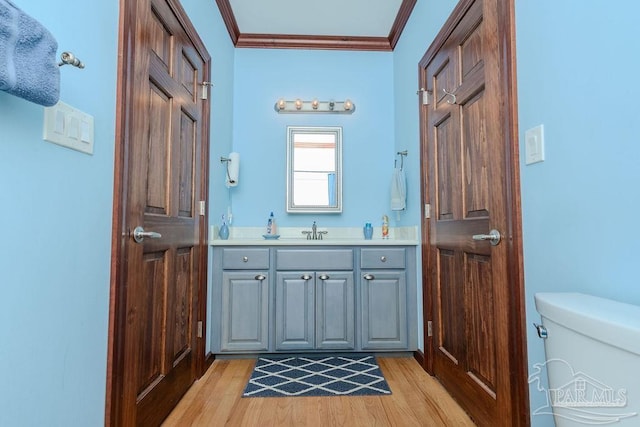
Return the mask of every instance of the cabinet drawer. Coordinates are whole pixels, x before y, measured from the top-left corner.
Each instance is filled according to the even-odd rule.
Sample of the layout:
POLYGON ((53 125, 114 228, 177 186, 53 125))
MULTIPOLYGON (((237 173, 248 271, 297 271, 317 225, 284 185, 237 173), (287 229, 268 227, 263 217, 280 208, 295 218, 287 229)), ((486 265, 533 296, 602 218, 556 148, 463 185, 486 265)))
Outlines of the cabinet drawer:
POLYGON ((319 250, 281 249, 276 252, 276 270, 353 270, 353 249, 325 249, 319 250))
POLYGON ((405 268, 405 248, 363 248, 361 251, 361 268, 365 269, 370 268, 401 269, 405 268))
POLYGON ((223 251, 223 261, 222 263, 223 269, 235 269, 239 270, 250 269, 269 269, 269 248, 225 248, 223 251))

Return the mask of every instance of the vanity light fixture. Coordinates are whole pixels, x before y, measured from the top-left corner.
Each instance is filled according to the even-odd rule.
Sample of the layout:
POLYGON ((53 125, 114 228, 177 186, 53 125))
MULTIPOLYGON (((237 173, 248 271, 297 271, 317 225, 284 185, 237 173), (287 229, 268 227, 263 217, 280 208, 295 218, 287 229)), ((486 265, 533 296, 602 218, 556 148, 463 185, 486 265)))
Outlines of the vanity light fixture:
POLYGON ((328 101, 319 101, 316 97, 311 101, 305 101, 298 98, 293 101, 288 101, 282 98, 281 98, 276 101, 274 108, 277 113, 323 113, 346 114, 352 114, 355 110, 355 104, 349 99, 342 101, 336 101, 332 100, 328 101))

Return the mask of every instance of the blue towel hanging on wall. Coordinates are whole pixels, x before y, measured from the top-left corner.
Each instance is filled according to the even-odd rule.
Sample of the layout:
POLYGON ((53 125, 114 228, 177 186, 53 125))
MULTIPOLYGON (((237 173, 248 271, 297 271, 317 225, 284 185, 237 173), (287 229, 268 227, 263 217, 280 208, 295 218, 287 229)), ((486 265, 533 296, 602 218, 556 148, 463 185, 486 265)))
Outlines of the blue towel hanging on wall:
POLYGON ((41 24, 18 8, 8 0, 0 0, 0 89, 14 95, 44 106, 51 106, 57 103, 59 99, 60 83, 60 71, 56 60, 57 42, 50 32, 41 24))

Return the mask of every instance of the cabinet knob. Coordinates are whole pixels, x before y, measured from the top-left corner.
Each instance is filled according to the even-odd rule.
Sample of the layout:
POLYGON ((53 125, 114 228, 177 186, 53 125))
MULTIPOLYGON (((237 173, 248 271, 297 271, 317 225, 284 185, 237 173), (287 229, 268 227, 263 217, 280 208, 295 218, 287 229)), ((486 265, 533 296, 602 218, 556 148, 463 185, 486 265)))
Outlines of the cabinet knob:
POLYGON ((261 281, 267 278, 265 277, 267 276, 261 275, 263 274, 259 274, 255 276, 255 280, 261 281))
POLYGON ((248 263, 248 258, 247 256, 243 256, 242 261, 246 263, 247 261, 248 263))
POLYGON ((331 277, 327 276, 329 275, 323 274, 319 276, 319 279, 323 280, 327 280, 331 277))
POLYGON ((371 274, 366 274, 362 277, 366 280, 374 280, 375 278, 375 276, 371 274))
POLYGON ((387 257, 383 255, 383 256, 380 257, 381 262, 386 262, 387 258, 387 257))
POLYGON ((305 274, 301 276, 301 279, 307 281, 305 280, 309 280, 313 277, 312 276, 305 274))

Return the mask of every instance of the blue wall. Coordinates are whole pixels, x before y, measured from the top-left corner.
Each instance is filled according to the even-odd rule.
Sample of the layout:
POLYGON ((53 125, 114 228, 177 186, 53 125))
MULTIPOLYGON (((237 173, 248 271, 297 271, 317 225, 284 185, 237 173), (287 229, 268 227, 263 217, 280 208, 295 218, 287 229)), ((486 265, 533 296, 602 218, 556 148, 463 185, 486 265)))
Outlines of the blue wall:
MULTIPOLYGON (((252 49, 238 49, 235 54, 233 150, 240 153, 239 185, 231 190, 235 226, 263 226, 271 210, 275 213, 280 226, 310 226, 314 219, 321 226, 360 226, 367 221, 379 224, 383 214, 390 214, 389 192, 394 157, 393 112, 393 58, 391 53, 379 52, 352 52, 252 49), (287 215, 285 209, 286 125, 307 126, 343 126, 343 213, 339 215, 287 215), (305 100, 351 99, 357 105, 353 115, 314 115, 276 114, 274 104, 280 98, 291 100, 298 98, 305 100)), ((216 189, 225 189, 221 174, 212 181, 216 189)), ((213 162, 212 170, 223 170, 218 162, 213 162)))
MULTIPOLYGON (((582 2, 578 8, 574 2, 543 1, 518 1, 516 7, 520 141, 522 160, 524 156, 524 131, 539 124, 545 124, 546 162, 521 167, 527 317, 527 326, 541 319, 535 310, 533 297, 536 292, 576 291, 640 305, 640 297, 635 256, 637 220, 632 216, 640 210, 640 169, 638 165, 640 161, 640 116, 636 104, 640 91, 637 71, 640 67, 640 58, 637 54, 637 17, 640 12, 640 4, 631 0, 621 0, 613 4, 601 1, 582 2)), ((543 344, 531 327, 528 331, 529 365, 545 361, 543 344)), ((544 394, 531 388, 531 410, 544 405, 544 394)), ((533 426, 550 426, 551 418, 532 417, 533 426)))
POLYGON ((87 3, 53 2, 42 0, 18 1, 17 4, 48 28, 58 41, 58 54, 65 50, 73 51, 86 65, 84 71, 67 65, 61 68, 61 100, 93 116, 95 121, 94 155, 88 155, 46 142, 42 140, 43 108, 0 91, 0 206, 0 222, 3 226, 0 254, 2 293, 0 304, 0 425, 51 426, 102 425, 104 412, 110 265, 111 216, 112 207, 118 7, 106 0, 87 3))

